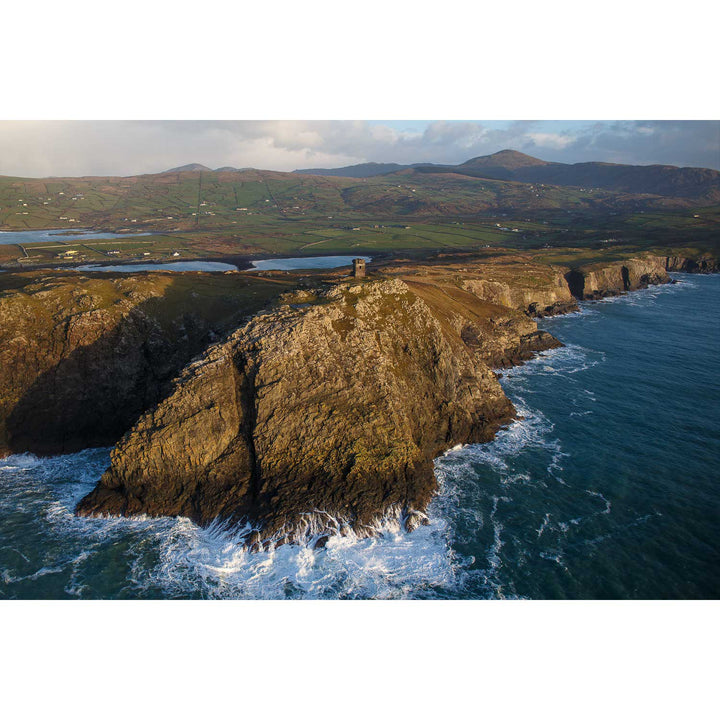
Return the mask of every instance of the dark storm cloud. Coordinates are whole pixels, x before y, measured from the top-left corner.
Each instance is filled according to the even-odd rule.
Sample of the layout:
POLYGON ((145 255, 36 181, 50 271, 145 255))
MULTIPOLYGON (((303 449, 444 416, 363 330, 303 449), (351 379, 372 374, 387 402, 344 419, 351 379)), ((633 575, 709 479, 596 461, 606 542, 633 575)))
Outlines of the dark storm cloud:
POLYGON ((585 133, 579 135, 569 150, 575 153, 586 155, 595 154, 599 158, 612 162, 643 164, 655 163, 686 166, 710 167, 720 170, 720 122, 706 121, 627 121, 597 123, 585 133))

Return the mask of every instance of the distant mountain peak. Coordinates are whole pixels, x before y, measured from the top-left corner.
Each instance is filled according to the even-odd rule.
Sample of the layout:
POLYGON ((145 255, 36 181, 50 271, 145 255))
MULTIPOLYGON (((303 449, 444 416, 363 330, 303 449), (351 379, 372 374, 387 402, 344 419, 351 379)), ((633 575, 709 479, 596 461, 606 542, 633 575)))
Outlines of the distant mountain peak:
POLYGON ((550 163, 534 157, 511 149, 505 149, 489 155, 475 157, 463 163, 460 167, 485 167, 489 166, 498 167, 503 167, 507 169, 512 169, 531 166, 546 165, 550 163))
POLYGON ((198 163, 193 163, 173 168, 172 168, 164 172, 182 172, 205 171, 213 171, 208 167, 198 163))
POLYGON ((510 149, 504 149, 493 153, 485 157, 507 157, 520 158, 525 159, 538 160, 538 159, 526 154, 516 150, 510 149))

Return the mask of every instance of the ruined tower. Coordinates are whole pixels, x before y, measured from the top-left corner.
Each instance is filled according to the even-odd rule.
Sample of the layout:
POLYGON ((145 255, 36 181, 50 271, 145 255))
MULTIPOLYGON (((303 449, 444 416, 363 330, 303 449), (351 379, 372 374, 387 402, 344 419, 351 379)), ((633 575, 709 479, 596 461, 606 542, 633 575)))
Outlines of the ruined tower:
POLYGON ((360 278, 365 277, 365 260, 362 258, 356 258, 352 260, 353 264, 353 276, 356 278, 360 278))

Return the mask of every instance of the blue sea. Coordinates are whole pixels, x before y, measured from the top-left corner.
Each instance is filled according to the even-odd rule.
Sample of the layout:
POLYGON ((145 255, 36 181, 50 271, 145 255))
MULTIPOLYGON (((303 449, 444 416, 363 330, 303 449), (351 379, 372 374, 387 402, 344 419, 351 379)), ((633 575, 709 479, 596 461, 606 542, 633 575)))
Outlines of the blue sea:
POLYGON ((247 553, 230 530, 217 527, 200 529, 187 519, 80 519, 71 514, 76 501, 92 488, 108 463, 109 449, 94 449, 52 459, 20 454, 0 461, 0 598, 457 598, 499 599, 720 598, 720 276, 676 275, 679 282, 583 305, 579 313, 541 321, 566 347, 543 353, 523 366, 506 372, 501 382, 522 416, 489 444, 453 448, 435 463, 441 490, 428 509, 428 524, 406 534, 395 517, 384 520, 377 538, 335 537, 321 550, 287 544, 264 553, 247 553))

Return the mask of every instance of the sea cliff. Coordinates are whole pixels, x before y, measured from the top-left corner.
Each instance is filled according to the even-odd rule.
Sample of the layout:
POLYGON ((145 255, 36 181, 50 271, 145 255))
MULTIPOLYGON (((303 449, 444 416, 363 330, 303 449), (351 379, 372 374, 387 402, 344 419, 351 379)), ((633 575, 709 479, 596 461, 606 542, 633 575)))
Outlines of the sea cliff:
POLYGON ((24 451, 44 455, 73 452, 87 447, 113 445, 144 411, 157 403, 170 387, 171 381, 194 356, 267 302, 267 298, 286 289, 285 283, 277 289, 268 283, 254 283, 238 275, 216 276, 197 274, 192 279, 169 273, 105 276, 70 273, 48 274, 36 272, 0 275, 0 456, 24 451))
POLYGON ((465 259, 461 262, 451 258, 440 264, 390 267, 383 267, 381 272, 421 282, 442 283, 445 287, 452 285, 464 289, 487 303, 518 311, 530 317, 541 317, 569 312, 577 309, 577 303, 571 292, 565 277, 568 268, 534 262, 531 256, 501 256, 497 258, 465 259))
POLYGON ((413 525, 436 490, 432 459, 455 444, 487 441, 516 415, 491 369, 455 329, 472 323, 470 316, 448 323, 456 308, 440 319, 406 283, 393 279, 339 284, 330 289, 287 296, 279 307, 259 315, 185 369, 168 398, 143 416, 113 451, 111 466, 94 491, 78 504, 79 514, 118 514, 185 515, 204 525, 218 518, 249 523, 259 531, 249 541, 278 537, 289 538, 346 523, 362 535, 386 512, 402 513, 413 525))
POLYGON ((431 461, 456 444, 488 441, 516 415, 493 370, 524 362, 537 352, 560 345, 549 333, 538 331, 535 317, 577 309, 576 298, 598 297, 669 281, 662 258, 643 257, 574 269, 543 265, 518 255, 491 260, 384 263, 365 280, 346 280, 340 271, 317 275, 312 281, 287 274, 174 277, 166 273, 118 277, 25 274, 6 279, 0 298, 0 391, 0 452, 56 453, 115 443, 109 470, 76 510, 83 515, 183 515, 205 525, 217 520, 250 524, 249 544, 351 526, 357 533, 369 533, 385 513, 403 514, 409 528, 416 524, 437 488, 431 461))
MULTIPOLYGON (((204 526, 218 520, 246 525, 248 546, 325 535, 346 526, 361 534, 372 534, 380 518, 389 513, 404 517, 408 528, 418 523, 438 486, 432 470, 432 459, 453 445, 488 441, 516 416, 492 369, 520 363, 539 351, 560 345, 550 334, 538 330, 533 316, 577 308, 566 278, 567 268, 550 268, 513 260, 490 268, 473 263, 387 266, 365 280, 342 281, 336 277, 315 290, 299 290, 284 296, 274 307, 260 313, 186 367, 165 399, 144 414, 112 451, 111 465, 94 490, 77 505, 79 515, 184 515, 204 526)), ((616 293, 668 280, 661 262, 644 257, 581 270, 588 289, 582 296, 616 293)))
POLYGON ((667 272, 681 272, 695 274, 711 274, 720 272, 720 259, 707 255, 702 255, 695 257, 673 255, 667 257, 665 265, 667 272))
POLYGON ((670 279, 667 273, 665 258, 648 254, 610 263, 594 263, 569 271, 565 276, 570 290, 575 297, 582 300, 595 299, 640 289, 653 285, 668 283, 670 279))

